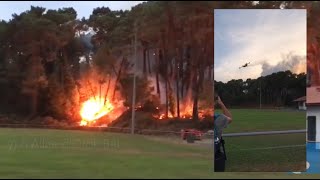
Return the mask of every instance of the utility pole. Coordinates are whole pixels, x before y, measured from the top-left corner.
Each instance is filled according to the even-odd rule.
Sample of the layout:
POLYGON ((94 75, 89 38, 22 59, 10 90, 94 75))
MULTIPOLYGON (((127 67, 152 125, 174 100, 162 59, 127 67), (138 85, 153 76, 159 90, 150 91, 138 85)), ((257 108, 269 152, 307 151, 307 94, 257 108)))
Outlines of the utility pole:
POLYGON ((260 89, 259 87, 260 91, 260 102, 259 100, 260 104, 260 110, 262 108, 261 97, 261 82, 262 78, 261 76, 259 82, 260 80, 260 89))
POLYGON ((131 130, 131 134, 134 134, 135 115, 135 108, 136 92, 136 72, 137 56, 137 22, 135 22, 134 27, 134 58, 133 76, 133 91, 132 108, 132 113, 131 130))

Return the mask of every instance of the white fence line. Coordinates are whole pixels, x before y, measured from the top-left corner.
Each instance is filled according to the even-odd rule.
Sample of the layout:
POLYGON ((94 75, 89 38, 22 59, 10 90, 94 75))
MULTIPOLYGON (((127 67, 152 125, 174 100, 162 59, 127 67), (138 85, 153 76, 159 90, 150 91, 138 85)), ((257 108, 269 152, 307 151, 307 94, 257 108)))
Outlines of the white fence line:
POLYGON ((304 133, 308 132, 304 129, 302 130, 291 130, 275 131, 270 131, 254 132, 237 133, 233 133, 223 134, 223 137, 232 137, 247 136, 251 136, 264 135, 268 135, 285 134, 293 134, 300 133, 304 133))

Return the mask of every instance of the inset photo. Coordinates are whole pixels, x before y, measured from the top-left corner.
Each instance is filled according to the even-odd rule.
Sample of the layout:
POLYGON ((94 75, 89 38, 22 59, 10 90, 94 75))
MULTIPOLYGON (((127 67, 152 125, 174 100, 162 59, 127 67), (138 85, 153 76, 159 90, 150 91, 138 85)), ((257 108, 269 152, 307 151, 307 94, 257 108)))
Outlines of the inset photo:
POLYGON ((215 140, 214 168, 216 172, 301 172, 306 171, 306 93, 307 80, 306 69, 306 30, 307 15, 305 9, 214 9, 214 80, 215 110, 214 120, 215 140))

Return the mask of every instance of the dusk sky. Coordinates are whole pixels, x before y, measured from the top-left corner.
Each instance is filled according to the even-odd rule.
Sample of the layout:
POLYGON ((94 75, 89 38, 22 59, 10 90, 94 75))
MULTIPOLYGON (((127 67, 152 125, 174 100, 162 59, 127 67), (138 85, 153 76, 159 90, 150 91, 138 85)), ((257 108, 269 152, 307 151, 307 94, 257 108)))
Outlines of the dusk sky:
POLYGON ((275 71, 286 70, 305 72, 306 56, 306 11, 302 9, 300 10, 242 10, 222 9, 214 11, 215 25, 214 33, 215 41, 214 49, 215 57, 215 80, 226 82, 232 79, 239 79, 256 78, 262 75, 266 75, 275 71), (246 68, 238 68, 248 62, 252 64, 246 68), (292 55, 289 58, 288 54, 292 55))
POLYGON ((30 9, 31 5, 34 6, 40 6, 49 9, 57 9, 67 7, 72 7, 76 10, 78 14, 77 18, 81 19, 83 17, 88 18, 92 12, 94 8, 101 7, 103 6, 108 7, 112 10, 130 10, 132 6, 134 6, 143 2, 144 1, 2 1, 0 4, 0 19, 3 19, 7 21, 12 18, 12 14, 17 13, 15 14, 20 14, 20 13, 30 9))

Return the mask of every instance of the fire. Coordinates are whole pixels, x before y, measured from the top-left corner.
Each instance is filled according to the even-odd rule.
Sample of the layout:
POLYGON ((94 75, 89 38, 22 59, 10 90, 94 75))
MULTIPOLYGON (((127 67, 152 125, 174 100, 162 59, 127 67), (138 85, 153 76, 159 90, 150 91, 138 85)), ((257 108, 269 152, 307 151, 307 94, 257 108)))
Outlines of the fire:
MULTIPOLYGON (((180 119, 192 119, 193 113, 193 105, 191 101, 188 102, 184 104, 185 105, 180 106, 180 119)), ((205 118, 207 116, 212 116, 213 114, 213 109, 211 108, 205 108, 201 109, 198 109, 198 117, 200 120, 205 118)), ((170 113, 172 112, 168 112, 168 116, 166 119, 166 114, 162 111, 159 115, 155 115, 154 117, 160 120, 167 119, 172 119, 178 117, 177 112, 175 112, 175 114, 170 113)), ((156 109, 159 109, 157 106, 156 109)))
POLYGON ((166 114, 161 114, 159 117, 160 121, 162 119, 164 119, 165 115, 166 114))
POLYGON ((110 102, 109 100, 105 100, 107 101, 105 102, 101 99, 90 98, 90 99, 84 102, 81 109, 80 114, 82 118, 82 120, 80 123, 81 126, 85 126, 88 125, 89 122, 92 122, 106 115, 111 112, 114 108, 114 107, 110 102))
MULTIPOLYGON (((160 120, 165 118, 165 114, 163 113, 164 114, 159 114, 161 115, 157 118, 159 119, 160 119, 160 120)), ((170 119, 175 117, 170 113, 169 112, 168 117, 170 119)))
POLYGON ((85 120, 81 120, 80 125, 80 126, 84 126, 88 125, 88 122, 85 120))
POLYGON ((118 119, 129 108, 124 105, 126 100, 117 86, 119 82, 117 81, 118 75, 106 75, 98 71, 94 67, 88 71, 83 73, 82 77, 78 80, 77 84, 79 84, 78 88, 80 105, 79 116, 80 114, 81 119, 78 123, 78 125, 83 126, 101 126, 105 127, 110 125, 114 121, 118 119))

